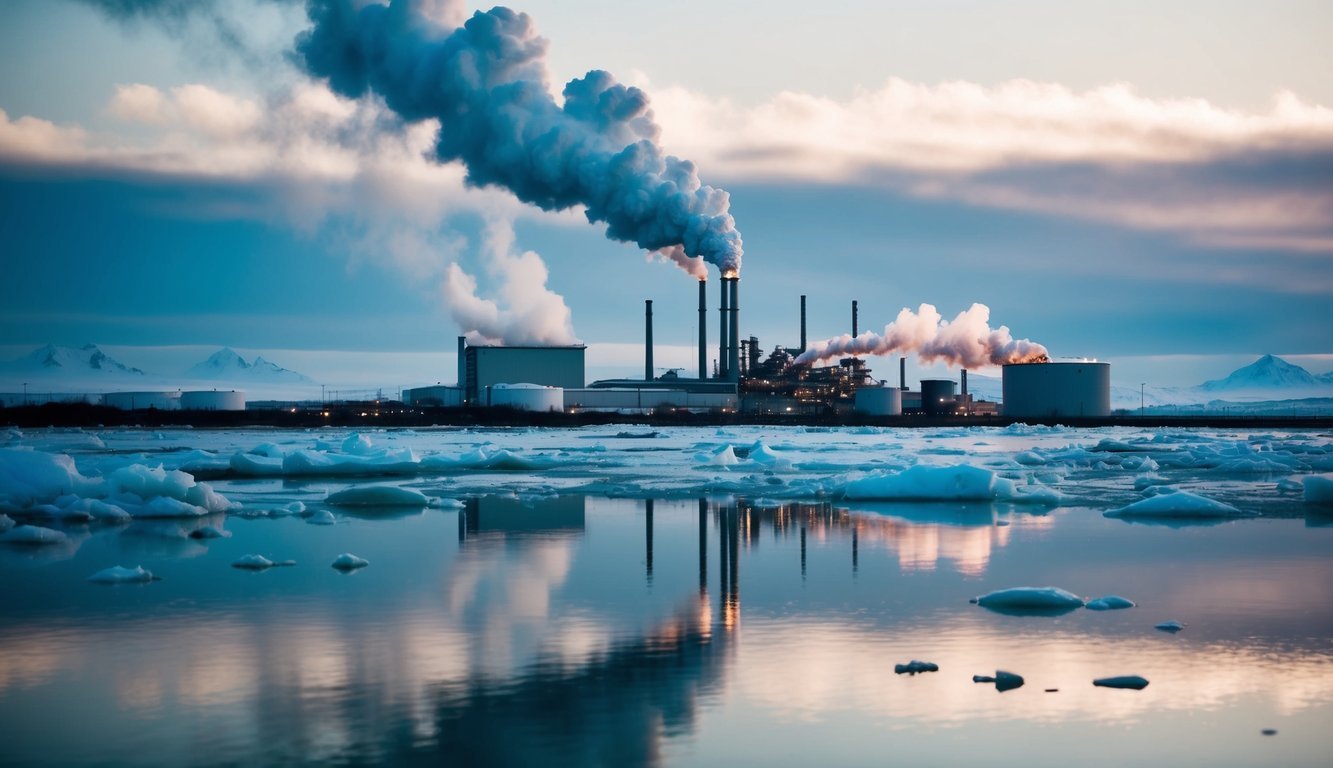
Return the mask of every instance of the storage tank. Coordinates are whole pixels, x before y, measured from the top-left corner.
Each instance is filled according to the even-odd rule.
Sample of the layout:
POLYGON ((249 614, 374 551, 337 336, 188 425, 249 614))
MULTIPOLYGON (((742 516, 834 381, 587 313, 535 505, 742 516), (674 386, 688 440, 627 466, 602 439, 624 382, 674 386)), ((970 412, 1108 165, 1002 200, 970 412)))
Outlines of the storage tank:
POLYGON ((521 410, 542 412, 547 411, 562 412, 564 407, 564 388, 525 383, 515 384, 495 384, 489 390, 489 405, 499 407, 509 407, 521 410))
POLYGON ((1002 413, 1008 417, 1024 417, 1047 418, 1051 417, 1096 418, 1110 416, 1110 364, 1104 362, 1078 360, 1038 363, 1010 364, 1003 366, 1002 390, 1003 394, 1002 413))
POLYGON ((212 390, 210 391, 185 391, 180 394, 180 408, 184 410, 234 411, 243 411, 246 407, 245 392, 233 390, 227 391, 212 390))
POLYGON ((943 379, 928 379, 921 381, 921 407, 924 414, 931 415, 949 414, 954 412, 956 400, 955 381, 943 379))
POLYGON ((897 387, 880 386, 859 387, 855 392, 854 411, 873 416, 897 416, 902 414, 902 391, 897 387))
POLYGON ((103 405, 128 410, 156 409, 161 410, 179 410, 181 406, 181 391, 131 391, 108 393, 103 396, 103 405))

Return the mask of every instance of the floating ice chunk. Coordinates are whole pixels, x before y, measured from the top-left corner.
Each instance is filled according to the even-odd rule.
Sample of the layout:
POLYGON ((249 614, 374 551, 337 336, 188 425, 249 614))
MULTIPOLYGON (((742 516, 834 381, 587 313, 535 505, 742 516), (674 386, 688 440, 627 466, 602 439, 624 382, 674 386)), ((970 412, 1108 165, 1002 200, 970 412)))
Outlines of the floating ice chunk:
POLYGON ((190 532, 188 537, 196 539, 205 539, 228 538, 232 536, 231 532, 220 529, 214 526, 203 526, 190 532))
POLYGON ((0 535, 0 542, 13 544, 34 545, 59 544, 68 541, 66 534, 60 531, 39 526, 27 525, 20 525, 0 535))
POLYGON ((1020 464, 1028 466, 1037 466, 1047 464, 1047 459, 1030 450, 1018 453, 1014 457, 1014 461, 1020 464))
POLYGON ((452 498, 435 498, 430 501, 430 506, 434 508, 449 510, 460 510, 466 507, 463 501, 452 498))
POLYGON ((1186 625, 1178 621, 1172 620, 1157 624, 1154 628, 1158 630, 1171 633, 1175 633, 1183 630, 1186 625))
POLYGON ((409 506, 424 507, 429 504, 429 499, 419 491, 393 486, 361 486, 351 488, 331 494, 325 499, 326 503, 339 506, 409 506))
POLYGON ((1000 488, 1001 493, 997 493, 997 497, 1016 504, 1022 504, 1052 506, 1058 506, 1065 503, 1065 496, 1054 489, 1047 486, 1030 484, 1025 486, 1012 485, 1000 488))
POLYGON ((1105 512, 1104 516, 1111 518, 1159 517, 1176 518, 1221 518, 1254 516, 1254 513, 1243 511, 1229 505, 1186 491, 1173 489, 1175 492, 1163 493, 1139 501, 1124 507, 1105 512))
POLYGON ((1309 475, 1303 479, 1304 493, 1303 499, 1308 503, 1321 504, 1333 504, 1333 474, 1309 475))
POLYGON ((997 670, 994 676, 974 675, 972 679, 974 683, 991 683, 995 685, 997 691, 1002 692, 1015 689, 1023 686, 1025 681, 1023 677, 1017 674, 1001 670, 997 670))
POLYGON ((73 459, 64 454, 51 454, 22 447, 0 449, 0 501, 19 507, 24 507, 51 501, 63 495, 83 491, 94 485, 100 484, 99 480, 83 477, 76 468, 73 459))
POLYGON ((282 457, 270 457, 245 453, 236 453, 230 459, 229 466, 232 472, 239 475, 254 477, 275 477, 284 475, 284 461, 282 457))
POLYGON ((1150 487, 1160 486, 1168 482, 1166 478, 1160 475, 1149 472, 1137 476, 1134 481, 1134 486, 1135 490, 1143 491, 1150 487))
POLYGON ((1293 477, 1289 477, 1278 481, 1276 484, 1276 490, 1280 493, 1303 493, 1304 485, 1302 481, 1293 477))
POLYGON ((848 482, 843 491, 844 498, 859 500, 992 500, 997 498, 997 477, 992 471, 968 465, 942 466, 942 467, 918 465, 897 473, 879 473, 848 482))
POLYGON ((318 476, 360 476, 418 474, 423 465, 409 448, 392 451, 378 451, 368 455, 334 454, 299 450, 289 453, 283 460, 283 474, 291 476, 313 475, 318 476))
POLYGON ((369 565, 369 561, 350 553, 342 553, 335 558, 330 566, 341 571, 347 572, 365 567, 369 565))
POLYGON ((70 504, 70 509, 76 509, 86 513, 94 519, 105 521, 122 521, 130 519, 131 515, 122 507, 94 498, 81 498, 70 504))
POLYGON ((295 566, 295 561, 291 560, 279 561, 274 561, 261 555, 255 554, 250 554, 242 557, 232 563, 232 567, 240 569, 255 570, 265 570, 272 567, 291 566, 295 566))
POLYGON ((15 526, 15 521, 6 514, 0 513, 0 533, 3 533, 9 530, 15 526))
POLYGON ((896 674, 907 674, 914 675, 918 673, 938 671, 939 668, 937 664, 918 660, 913 660, 906 664, 896 664, 894 670, 896 674))
POLYGON ((341 448, 344 453, 356 455, 366 455, 370 453, 374 450, 370 438, 358 433, 352 433, 341 443, 341 448))
POLYGON ((310 516, 307 520, 308 523, 316 525, 332 525, 336 523, 334 515, 328 510, 319 510, 310 516))
POLYGON ((710 452, 703 452, 696 455, 696 460, 701 463, 710 466, 714 466, 729 467, 739 463, 740 459, 736 455, 732 446, 728 444, 710 452))
POLYGON ((132 493, 145 498, 159 496, 183 500, 195 482, 193 476, 179 470, 166 470, 160 465, 153 467, 140 464, 133 464, 116 469, 109 474, 108 481, 112 487, 121 492, 132 493))
POLYGON ((1085 607, 1090 610, 1098 611, 1115 610, 1130 608, 1137 604, 1121 596, 1113 595, 1103 597, 1088 601, 1085 607))
POLYGON ((1132 675, 1118 676, 1096 679, 1092 682, 1094 686, 1122 689, 1129 689, 1140 690, 1148 686, 1149 681, 1140 676, 1132 675))
POLYGON ((199 517, 209 514, 207 509, 171 497, 159 496, 140 506, 132 508, 131 513, 133 517, 144 518, 180 518, 199 517))
POLYGON ((994 591, 973 599, 976 604, 994 611, 1016 615, 1058 615, 1084 606, 1083 599, 1065 590, 1053 587, 1020 587, 994 591))
POLYGON ((118 566, 114 566, 93 574, 87 580, 94 583, 111 584, 134 583, 147 583, 157 579, 152 573, 140 566, 131 569, 118 566))

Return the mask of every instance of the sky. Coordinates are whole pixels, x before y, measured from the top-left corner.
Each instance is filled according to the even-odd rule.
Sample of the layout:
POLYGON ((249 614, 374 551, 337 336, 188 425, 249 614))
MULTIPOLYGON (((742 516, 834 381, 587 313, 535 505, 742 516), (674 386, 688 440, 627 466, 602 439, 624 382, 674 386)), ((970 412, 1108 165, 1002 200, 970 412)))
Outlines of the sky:
MULTIPOLYGON (((808 294, 811 340, 848 332, 851 300, 859 300, 861 329, 880 330, 904 309, 933 304, 946 319, 984 303, 992 325, 1047 346, 1053 356, 1109 359, 1117 382, 1186 385, 1217 377, 1268 352, 1321 372, 1333 368, 1333 9, 1322 2, 1044 2, 742 2, 606 3, 581 0, 517 2, 548 45, 532 68, 558 105, 566 82, 599 68, 648 95, 652 136, 665 155, 688 159, 702 184, 729 192, 729 207, 708 201, 713 222, 728 214, 744 244, 741 328, 765 349, 797 343, 799 295, 808 294)), ((340 92, 296 49, 295 37, 312 26, 305 4, 278 0, 8 0, 0 11, 0 359, 12 359, 39 346, 97 343, 128 364, 168 373, 185 369, 221 345, 259 355, 323 381, 397 386, 453 380, 454 337, 466 332, 515 341, 589 343, 589 377, 640 373, 643 300, 654 300, 658 365, 693 368, 697 288, 692 276, 637 244, 609 240, 595 205, 541 209, 441 156, 438 119, 402 112, 391 91, 340 92)), ((482 7, 446 0, 420 0, 407 8, 440 36, 482 7)), ((897 375, 894 361, 871 360, 881 378, 897 375)))

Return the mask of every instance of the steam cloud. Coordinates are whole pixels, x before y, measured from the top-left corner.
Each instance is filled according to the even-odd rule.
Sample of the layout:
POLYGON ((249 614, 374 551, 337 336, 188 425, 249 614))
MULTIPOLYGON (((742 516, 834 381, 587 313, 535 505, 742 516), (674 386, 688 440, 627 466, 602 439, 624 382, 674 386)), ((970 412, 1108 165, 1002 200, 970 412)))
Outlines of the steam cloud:
POLYGON ((970 308, 960 313, 951 321, 945 321, 933 305, 922 303, 916 313, 905 307, 881 334, 866 332, 854 337, 849 334, 814 343, 794 361, 798 364, 809 364, 848 355, 883 355, 895 353, 915 353, 927 363, 938 360, 968 368, 1011 363, 1036 362, 1049 359, 1046 347, 1026 339, 1014 340, 1006 326, 993 329, 989 327, 989 307, 975 302, 970 308))
POLYGON ((529 16, 503 7, 475 13, 457 29, 438 20, 445 15, 422 0, 400 0, 358 8, 355 0, 311 0, 306 11, 314 26, 297 37, 296 56, 312 76, 327 79, 333 91, 352 99, 374 92, 405 122, 438 119, 440 127, 433 156, 440 162, 463 161, 470 185, 503 187, 523 201, 551 211, 584 205, 588 220, 607 224, 607 237, 659 252, 697 276, 704 260, 725 272, 739 272, 743 249, 741 236, 730 213, 728 192, 701 183, 692 162, 664 154, 656 142, 660 133, 643 90, 618 84, 608 72, 594 70, 564 86, 561 106, 552 97, 544 59, 548 44, 536 31, 529 16))

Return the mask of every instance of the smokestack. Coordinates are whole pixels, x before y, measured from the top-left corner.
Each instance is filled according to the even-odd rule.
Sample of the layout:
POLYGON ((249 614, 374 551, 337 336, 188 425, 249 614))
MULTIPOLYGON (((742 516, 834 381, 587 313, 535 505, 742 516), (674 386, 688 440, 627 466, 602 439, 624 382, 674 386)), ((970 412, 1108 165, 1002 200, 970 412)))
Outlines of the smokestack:
POLYGON ((964 411, 966 412, 970 410, 968 400, 968 393, 967 370, 967 369, 961 369, 961 401, 964 407, 964 411))
POLYGON ((699 303, 698 310, 699 314, 698 335, 698 355, 699 377, 701 381, 707 378, 707 344, 706 321, 706 280, 699 279, 699 303))
POLYGON ((806 295, 800 295, 800 351, 805 352, 807 348, 806 315, 806 295))
POLYGON ((731 356, 728 371, 730 380, 739 381, 740 364, 739 353, 739 308, 738 291, 739 277, 731 277, 730 282, 731 316, 729 326, 730 339, 729 350, 731 356))
POLYGON ((719 335, 718 378, 724 380, 729 379, 729 366, 730 360, 728 350, 729 336, 728 325, 730 320, 728 286, 726 277, 719 280, 721 291, 719 313, 720 318, 719 335))
POLYGON ((855 300, 852 301, 852 337, 854 338, 859 335, 858 310, 858 302, 855 300))
POLYGON ((905 367, 906 360, 905 356, 900 356, 900 390, 905 391, 907 390, 905 367))
POLYGON ((653 359, 653 329, 652 300, 645 300, 645 381, 650 381, 654 378, 653 374, 654 370, 653 359))
POLYGON ((457 337, 457 367, 458 387, 466 387, 466 358, 465 354, 466 346, 466 337, 461 335, 457 337))

